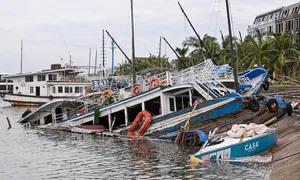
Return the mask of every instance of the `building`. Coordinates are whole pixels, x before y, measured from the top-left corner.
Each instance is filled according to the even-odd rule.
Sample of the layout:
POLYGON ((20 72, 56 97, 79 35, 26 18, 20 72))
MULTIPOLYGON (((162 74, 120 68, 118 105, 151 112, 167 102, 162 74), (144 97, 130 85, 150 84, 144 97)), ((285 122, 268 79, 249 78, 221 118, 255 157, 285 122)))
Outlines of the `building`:
POLYGON ((294 42, 299 42, 300 34, 300 10, 299 12, 300 6, 300 2, 293 4, 283 8, 278 19, 276 21, 276 33, 280 34, 287 33, 292 35, 293 37, 294 42))
POLYGON ((265 13, 261 14, 260 14, 256 16, 254 21, 252 25, 249 25, 247 30, 249 35, 253 37, 255 37, 257 36, 256 31, 257 28, 263 36, 265 36, 269 34, 277 32, 276 31, 276 22, 278 18, 279 18, 282 11, 283 7, 281 7, 265 13))

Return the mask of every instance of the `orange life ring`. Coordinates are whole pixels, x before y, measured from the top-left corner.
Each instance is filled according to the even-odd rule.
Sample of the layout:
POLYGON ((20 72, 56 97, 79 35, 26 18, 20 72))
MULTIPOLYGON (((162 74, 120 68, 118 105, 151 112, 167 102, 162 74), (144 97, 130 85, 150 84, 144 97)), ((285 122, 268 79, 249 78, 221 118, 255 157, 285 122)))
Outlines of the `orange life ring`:
POLYGON ((155 77, 151 79, 149 87, 150 89, 154 87, 155 87, 153 83, 155 82, 156 84, 156 86, 160 86, 161 84, 160 85, 160 80, 157 78, 155 77))
POLYGON ((145 118, 144 123, 143 123, 138 132, 137 134, 138 138, 139 136, 143 136, 145 132, 149 126, 151 122, 152 118, 152 115, 146 110, 142 110, 144 111, 139 112, 135 119, 131 125, 129 130, 128 131, 127 135, 129 136, 133 136, 135 130, 139 123, 143 118, 144 116, 145 118))
POLYGON ((193 104, 194 106, 198 104, 204 103, 205 99, 204 101, 204 98, 197 98, 194 102, 193 104))
POLYGON ((79 82, 80 82, 80 77, 76 77, 76 81, 79 82))
POLYGON ((68 79, 64 76, 62 76, 60 80, 63 81, 67 80, 68 79))
POLYGON ((141 93, 142 92, 142 88, 139 86, 135 86, 132 90, 132 96, 134 96, 141 93))
POLYGON ((86 94, 91 92, 91 88, 89 86, 86 90, 86 94))

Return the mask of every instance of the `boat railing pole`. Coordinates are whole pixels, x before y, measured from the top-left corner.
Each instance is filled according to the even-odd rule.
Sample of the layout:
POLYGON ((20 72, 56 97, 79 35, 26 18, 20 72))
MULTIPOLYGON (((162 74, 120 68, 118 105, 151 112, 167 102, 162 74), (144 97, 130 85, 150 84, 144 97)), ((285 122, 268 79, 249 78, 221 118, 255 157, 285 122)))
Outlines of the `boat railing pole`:
POLYGON ((136 71, 135 67, 136 67, 135 50, 134 35, 134 25, 133 10, 133 0, 131 0, 131 18, 132 34, 132 64, 133 68, 132 66, 133 76, 133 86, 136 82, 136 71))
POLYGON ((227 14, 228 26, 230 42, 231 54, 231 61, 233 69, 234 76, 235 88, 236 92, 238 93, 240 92, 239 88, 239 84, 237 74, 237 65, 235 60, 234 53, 232 38, 231 26, 229 10, 228 0, 224 0, 226 1, 226 8, 227 14))

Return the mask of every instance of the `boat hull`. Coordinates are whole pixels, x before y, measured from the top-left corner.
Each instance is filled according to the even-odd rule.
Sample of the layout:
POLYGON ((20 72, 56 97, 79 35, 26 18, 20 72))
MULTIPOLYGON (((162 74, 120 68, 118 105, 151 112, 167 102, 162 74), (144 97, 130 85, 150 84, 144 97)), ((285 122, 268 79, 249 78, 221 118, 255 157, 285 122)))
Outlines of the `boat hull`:
POLYGON ((265 151, 273 147, 277 144, 278 136, 278 132, 279 131, 275 130, 274 131, 261 135, 249 138, 244 138, 240 143, 240 138, 228 138, 230 139, 234 142, 227 144, 225 142, 226 140, 222 143, 218 145, 211 146, 210 149, 205 151, 205 149, 201 152, 199 152, 193 155, 196 157, 203 160, 214 160, 229 159, 246 157, 255 155, 265 151))

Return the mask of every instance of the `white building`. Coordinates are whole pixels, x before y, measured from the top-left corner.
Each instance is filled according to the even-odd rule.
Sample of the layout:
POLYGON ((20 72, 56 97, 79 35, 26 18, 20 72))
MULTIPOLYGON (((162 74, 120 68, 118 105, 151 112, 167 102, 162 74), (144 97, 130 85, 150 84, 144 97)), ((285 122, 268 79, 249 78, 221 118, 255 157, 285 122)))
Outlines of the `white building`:
POLYGON ((278 19, 283 8, 284 7, 281 7, 276 9, 256 16, 256 17, 252 25, 249 25, 247 30, 249 35, 253 37, 255 37, 257 36, 256 31, 257 28, 263 36, 265 36, 269 34, 277 32, 276 31, 276 20, 278 19))

